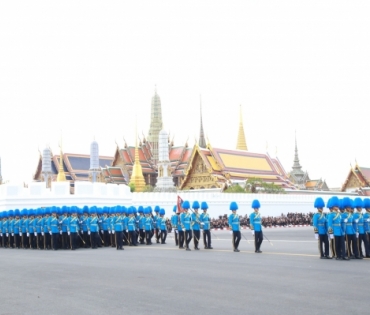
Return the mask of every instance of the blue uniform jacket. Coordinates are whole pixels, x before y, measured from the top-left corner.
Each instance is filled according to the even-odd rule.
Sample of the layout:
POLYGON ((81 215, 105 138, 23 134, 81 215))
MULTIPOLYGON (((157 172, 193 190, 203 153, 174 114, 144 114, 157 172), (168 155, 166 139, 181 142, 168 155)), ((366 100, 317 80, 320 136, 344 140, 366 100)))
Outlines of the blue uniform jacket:
POLYGON ((232 231, 238 231, 240 230, 240 226, 239 215, 237 214, 230 214, 228 220, 229 227, 233 228, 232 229, 232 231))
POLYGON ((35 219, 36 223, 36 232, 40 234, 43 230, 43 228, 44 222, 43 224, 44 218, 40 217, 42 218, 37 218, 35 219))
POLYGON ((43 227, 42 228, 44 233, 48 233, 49 231, 49 223, 50 217, 44 217, 43 223, 43 227))
POLYGON ((254 230, 258 232, 262 231, 261 221, 261 217, 259 212, 252 212, 250 215, 250 226, 251 230, 254 230))
POLYGON ((324 213, 321 213, 317 212, 319 213, 315 213, 312 220, 315 233, 317 233, 321 235, 323 235, 327 234, 327 218, 326 218, 324 213))
POLYGON ((146 220, 145 216, 141 215, 139 217, 139 229, 144 229, 145 225, 145 220, 146 220))
POLYGON ((97 232, 99 231, 98 220, 99 220, 97 216, 93 217, 89 217, 87 221, 87 227, 90 232, 97 232))
POLYGON ((28 233, 34 233, 36 230, 36 219, 28 219, 26 226, 26 229, 28 233))
POLYGON ((49 224, 49 231, 51 231, 53 233, 59 233, 59 222, 57 218, 55 217, 50 217, 49 224))
POLYGON ((20 232, 20 219, 14 219, 13 221, 12 228, 12 232, 15 234, 19 234, 20 232))
POLYGON ((63 216, 59 217, 59 224, 60 222, 62 232, 67 232, 68 230, 69 220, 70 218, 66 216, 63 216))
POLYGON ((115 217, 114 216, 113 225, 113 230, 118 232, 122 232, 124 229, 124 217, 120 215, 115 217))
POLYGON ((87 232, 88 230, 88 221, 89 217, 86 215, 85 215, 81 217, 80 220, 80 225, 81 229, 83 232, 87 232))
POLYGON ((361 212, 357 212, 353 214, 354 227, 355 231, 356 231, 360 234, 364 234, 365 233, 364 222, 363 214, 361 212))
POLYGON ((24 220, 24 218, 20 220, 20 227, 21 233, 27 233, 27 224, 28 220, 26 217, 24 220))
POLYGON ((102 222, 101 224, 101 228, 103 231, 107 231, 110 230, 110 218, 107 216, 104 215, 100 218, 102 222))
POLYGON ((79 221, 78 217, 70 217, 68 221, 67 230, 68 232, 77 233, 79 231, 80 227, 79 221))
POLYGON ((162 231, 166 231, 167 230, 167 226, 166 221, 167 221, 165 217, 161 217, 160 220, 161 220, 160 223, 160 228, 162 231))
POLYGON ((203 229, 205 230, 209 230, 210 228, 210 221, 209 214, 207 213, 202 213, 200 216, 200 222, 204 223, 203 224, 203 229))
POLYGON ((171 216, 171 224, 173 229, 177 229, 178 219, 178 215, 174 214, 171 216))
POLYGON ((369 232, 370 224, 370 214, 369 212, 365 212, 367 213, 364 213, 363 218, 364 224, 364 228, 365 232, 369 232))
POLYGON ((193 230, 198 231, 200 230, 200 216, 199 212, 197 215, 195 212, 191 214, 191 225, 193 230))
POLYGON ((136 229, 136 218, 134 216, 130 216, 132 217, 129 217, 127 221, 128 231, 135 231, 136 229))
POLYGON ((8 233, 8 224, 9 224, 8 220, 4 220, 2 226, 2 233, 8 233))
POLYGON ((347 221, 345 224, 345 230, 346 234, 351 235, 355 234, 356 233, 355 222, 353 216, 353 214, 349 213, 348 212, 347 221))
POLYGON ((334 235, 335 236, 342 236, 345 234, 342 226, 342 222, 341 213, 337 212, 333 212, 329 214, 328 219, 328 229, 329 233, 334 235))
POLYGON ((183 230, 190 230, 191 228, 191 215, 192 214, 183 212, 180 216, 181 226, 183 230))
POLYGON ((152 230, 153 224, 153 220, 150 216, 149 214, 146 218, 145 223, 145 231, 149 231, 152 230))

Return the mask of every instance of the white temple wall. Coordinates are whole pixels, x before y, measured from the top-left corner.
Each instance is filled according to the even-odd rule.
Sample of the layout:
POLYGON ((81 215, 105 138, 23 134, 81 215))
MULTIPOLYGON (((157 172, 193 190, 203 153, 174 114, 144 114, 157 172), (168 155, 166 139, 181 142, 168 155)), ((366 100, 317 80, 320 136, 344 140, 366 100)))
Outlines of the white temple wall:
MULTIPOLYGON (((153 206, 158 205, 166 210, 166 216, 171 216, 173 208, 176 203, 178 194, 184 200, 189 200, 191 204, 195 200, 200 202, 204 201, 208 202, 210 217, 218 217, 219 215, 230 214, 229 205, 231 201, 236 201, 239 206, 238 214, 243 215, 252 213, 251 204, 253 199, 259 199, 261 206, 261 212, 262 216, 277 216, 282 213, 295 212, 301 212, 303 213, 314 212, 313 205, 315 198, 321 194, 314 195, 264 194, 234 194, 215 192, 193 192, 163 193, 156 192, 148 193, 131 193, 129 187, 122 185, 100 183, 80 182, 75 182, 75 194, 71 195, 69 192, 69 182, 52 182, 52 189, 47 189, 44 183, 35 183, 30 183, 28 188, 24 188, 23 185, 0 185, 0 211, 13 209, 34 208, 50 206, 77 206, 81 207, 85 205, 91 206, 95 205, 99 207, 106 206, 122 205, 127 206, 153 206)), ((322 196, 326 203, 332 195, 325 194, 322 196)))

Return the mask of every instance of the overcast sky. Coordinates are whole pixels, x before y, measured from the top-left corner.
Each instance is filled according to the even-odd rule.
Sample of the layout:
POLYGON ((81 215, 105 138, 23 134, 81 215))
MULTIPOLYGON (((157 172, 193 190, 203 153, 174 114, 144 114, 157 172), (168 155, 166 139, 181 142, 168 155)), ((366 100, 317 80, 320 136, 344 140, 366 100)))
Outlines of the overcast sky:
POLYGON ((88 154, 93 137, 99 142, 101 155, 114 156, 116 143, 123 146, 123 136, 130 145, 135 143, 135 118, 137 114, 139 131, 147 134, 150 122, 150 106, 155 86, 161 98, 164 126, 175 138, 175 145, 183 145, 188 137, 190 146, 199 135, 199 95, 202 94, 204 129, 213 147, 234 149, 236 145, 239 119, 239 105, 243 105, 243 118, 248 148, 253 152, 266 152, 266 143, 271 156, 277 154, 287 172, 291 169, 294 157, 294 134, 296 129, 301 164, 313 179, 323 177, 330 187, 339 187, 346 178, 351 163, 370 167, 369 131, 370 69, 370 1, 173 1, 1 1, 0 6, 0 152, 3 179, 13 182, 30 182, 37 165, 39 153, 48 143, 56 154, 62 129, 64 152, 88 154))

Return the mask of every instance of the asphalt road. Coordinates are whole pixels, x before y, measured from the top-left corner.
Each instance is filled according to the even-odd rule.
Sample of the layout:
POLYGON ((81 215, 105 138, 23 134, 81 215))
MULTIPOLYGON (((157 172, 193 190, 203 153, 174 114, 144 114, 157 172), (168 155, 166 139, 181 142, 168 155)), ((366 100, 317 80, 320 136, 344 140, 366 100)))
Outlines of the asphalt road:
POLYGON ((370 259, 345 261, 323 260, 318 259, 317 243, 314 239, 312 228, 265 229, 265 235, 273 242, 273 247, 265 240, 262 246, 263 254, 255 254, 250 230, 242 231, 250 242, 242 240, 239 253, 232 252, 230 236, 227 231, 213 231, 213 249, 187 252, 176 248, 171 236, 165 245, 156 244, 152 246, 126 247, 125 251, 117 251, 113 248, 85 249, 74 251, 49 251, 0 249, 1 276, 0 281, 0 314, 117 314, 293 314, 364 314, 368 309, 368 285, 370 277, 370 259))

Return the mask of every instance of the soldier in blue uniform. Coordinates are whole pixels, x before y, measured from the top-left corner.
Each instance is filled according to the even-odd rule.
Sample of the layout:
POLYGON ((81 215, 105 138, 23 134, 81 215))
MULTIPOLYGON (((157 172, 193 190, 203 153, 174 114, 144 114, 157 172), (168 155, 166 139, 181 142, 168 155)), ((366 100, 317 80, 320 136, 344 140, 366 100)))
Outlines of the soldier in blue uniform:
MULTIPOLYGON (((370 200, 369 198, 365 198, 363 202, 364 203, 364 207, 366 211, 364 214, 363 218, 364 220, 364 228, 366 236, 368 243, 368 250, 370 253, 370 236, 369 238, 370 232, 370 200)), ((366 257, 369 258, 370 258, 370 257, 366 257)))
POLYGON ((339 210, 340 202, 338 197, 335 196, 330 199, 331 204, 330 204, 332 211, 328 217, 328 231, 330 239, 334 240, 336 260, 348 260, 345 253, 345 245, 344 240, 345 234, 344 229, 342 223, 341 213, 339 210))
POLYGON ((61 232, 62 240, 61 248, 66 250, 67 249, 70 247, 68 233, 69 218, 68 215, 68 208, 67 206, 63 206, 61 210, 62 214, 62 215, 59 216, 59 223, 61 227, 60 232, 61 232))
POLYGON ((19 236, 20 234, 21 242, 21 248, 26 249, 29 247, 29 242, 27 234, 27 228, 26 228, 28 220, 28 210, 26 209, 22 209, 24 210, 21 210, 20 229, 19 236))
POLYGON ((84 206, 83 209, 83 216, 80 217, 80 223, 79 221, 81 232, 82 230, 82 236, 85 243, 84 242, 84 247, 87 248, 88 248, 91 246, 91 242, 88 231, 88 227, 89 213, 89 208, 88 206, 84 206))
POLYGON ((133 206, 128 208, 128 214, 129 216, 127 222, 127 227, 128 229, 130 246, 137 246, 136 225, 136 219, 134 215, 134 208, 133 206))
POLYGON ((241 252, 238 248, 240 240, 241 240, 240 223, 239 217, 236 212, 238 210, 238 206, 236 202, 235 203, 234 201, 230 203, 230 209, 233 213, 229 215, 228 222, 229 226, 229 230, 232 231, 232 241, 234 252, 241 252))
POLYGON ((161 244, 166 244, 167 230, 166 218, 164 217, 165 215, 165 210, 163 209, 161 209, 159 213, 160 215, 160 232, 161 244))
POLYGON ((15 248, 20 249, 20 237, 21 231, 20 220, 20 210, 16 209, 14 212, 15 219, 14 219, 12 228, 13 230, 14 238, 15 248))
POLYGON ((171 226, 174 234, 175 244, 177 246, 179 245, 178 236, 178 232, 177 228, 179 217, 177 213, 177 207, 176 204, 173 208, 173 212, 174 212, 172 216, 171 217, 171 226))
POLYGON ((115 241, 117 251, 118 250, 124 250, 123 245, 123 237, 124 223, 124 219, 122 211, 120 208, 114 207, 116 208, 111 211, 117 215, 114 216, 114 220, 111 220, 112 231, 112 235, 115 236, 115 241))
POLYGON ((315 199, 314 206, 317 210, 318 212, 314 214, 313 219, 313 224, 315 236, 315 239, 318 240, 318 244, 320 257, 322 259, 332 259, 329 255, 329 243, 327 231, 327 219, 324 213, 323 212, 323 208, 325 207, 325 203, 323 199, 319 197, 315 199), (323 249, 323 245, 324 247, 324 252, 323 249))
POLYGON ((192 214, 191 215, 191 225, 193 233, 194 239, 193 237, 194 243, 194 250, 199 250, 198 243, 199 245, 200 235, 200 226, 201 228, 200 221, 200 215, 198 211, 199 211, 200 205, 198 201, 194 201, 192 205, 192 207, 194 210, 192 214))
POLYGON ((26 224, 26 231, 29 236, 29 247, 32 249, 36 249, 36 238, 37 234, 36 229, 36 221, 35 217, 36 211, 33 209, 29 209, 28 212, 28 220, 26 224), (36 237, 35 235, 36 233, 36 237))
POLYGON ((109 210, 109 208, 108 207, 104 207, 102 216, 100 217, 101 225, 101 229, 102 237, 104 241, 104 246, 107 247, 111 246, 110 237, 109 238, 110 224, 110 217, 108 216, 109 210))
POLYGON ((93 249, 97 249, 98 247, 98 241, 99 235, 98 237, 99 228, 98 223, 97 210, 96 206, 94 206, 89 209, 89 213, 90 215, 87 221, 88 235, 90 235, 91 244, 91 248, 93 249))
POLYGON ((155 235, 156 241, 156 243, 160 243, 159 238, 159 222, 157 222, 157 221, 159 217, 160 207, 157 205, 154 210, 155 214, 153 217, 153 223, 155 235))
POLYGON ((128 245, 130 245, 129 234, 128 228, 129 214, 128 208, 119 206, 116 208, 120 209, 120 212, 123 216, 123 242, 125 246, 128 245))
POLYGON ((364 203, 362 199, 358 197, 359 198, 355 198, 354 202, 354 206, 356 210, 356 211, 353 215, 353 216, 355 223, 355 228, 357 231, 357 245, 359 253, 359 256, 363 258, 370 258, 369 251, 369 246, 366 233, 365 231, 365 227, 364 216, 362 212, 362 208, 364 207, 364 203), (362 247, 362 243, 364 244, 365 254, 366 255, 363 254, 362 247))
POLYGON ((36 225, 36 234, 37 232, 36 239, 36 243, 37 249, 41 249, 40 250, 44 249, 44 241, 43 243, 44 238, 42 233, 43 233, 43 210, 42 208, 38 208, 36 211, 36 219, 35 217, 36 225))
POLYGON ((255 240, 255 253, 261 253, 263 252, 259 249, 263 241, 263 235, 261 221, 261 217, 259 212, 260 204, 259 200, 253 200, 252 204, 252 208, 255 211, 251 213, 250 218, 250 227, 251 231, 254 236, 255 240))
POLYGON ((210 227, 211 229, 210 222, 210 218, 208 213, 207 212, 208 208, 208 204, 207 203, 203 201, 201 204, 201 208, 203 211, 204 212, 200 215, 200 219, 201 225, 203 228, 203 236, 204 248, 207 249, 213 249, 213 247, 211 245, 211 238, 210 227))
POLYGON ((45 208, 43 224, 43 228, 44 244, 44 248, 48 250, 52 249, 51 248, 51 232, 49 229, 49 224, 51 212, 51 210, 48 206, 47 208, 45 208))
POLYGON ((14 235, 13 229, 15 217, 14 219, 14 212, 13 210, 9 210, 8 213, 8 219, 9 241, 9 248, 14 248, 15 245, 14 240, 15 240, 14 235))
POLYGON ((8 217, 8 213, 9 212, 5 211, 3 213, 2 231, 2 244, 4 248, 8 248, 9 246, 8 240, 9 238, 8 226, 9 224, 8 217))
POLYGON ((146 219, 145 220, 145 235, 146 245, 152 245, 151 239, 152 235, 152 228, 153 220, 151 214, 151 210, 149 206, 148 208, 146 208, 144 212, 145 214, 146 219))
POLYGON ((138 210, 139 216, 138 215, 139 231, 139 243, 141 244, 145 244, 145 223, 144 208, 143 206, 139 206, 138 210))
POLYGON ((191 222, 191 216, 188 212, 190 205, 189 200, 188 202, 187 200, 182 203, 182 209, 185 211, 181 213, 180 218, 182 230, 184 231, 185 235, 185 249, 188 251, 190 251, 189 245, 191 241, 192 237, 191 222))
POLYGON ((79 219, 77 215, 78 211, 77 207, 71 207, 71 217, 68 218, 67 233, 67 234, 70 238, 70 249, 72 250, 76 250, 77 248, 77 234, 79 233, 80 229, 79 219))
POLYGON ((49 221, 49 232, 52 238, 52 242, 51 242, 53 250, 57 250, 58 248, 58 241, 60 232, 59 228, 59 224, 57 216, 57 209, 56 207, 52 207, 52 215, 49 221))
POLYGON ((353 216, 354 206, 354 202, 350 198, 346 197, 343 199, 343 203, 345 210, 346 208, 346 213, 348 213, 345 223, 346 231, 346 238, 347 244, 348 256, 353 259, 362 259, 359 255, 357 242, 358 232, 355 220, 353 216))

